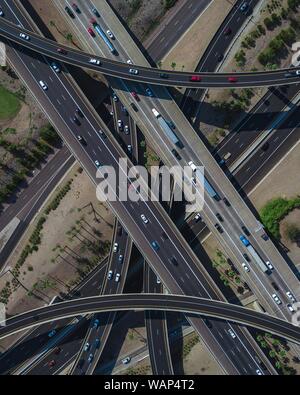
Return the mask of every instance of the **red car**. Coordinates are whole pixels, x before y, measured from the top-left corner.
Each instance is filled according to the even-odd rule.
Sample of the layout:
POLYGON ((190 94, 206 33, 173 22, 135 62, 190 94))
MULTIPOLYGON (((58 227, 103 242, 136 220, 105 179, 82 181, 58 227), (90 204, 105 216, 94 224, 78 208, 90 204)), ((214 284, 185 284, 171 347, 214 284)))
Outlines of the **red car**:
POLYGON ((63 54, 65 54, 66 56, 67 52, 67 51, 61 48, 57 48, 57 52, 63 54))
POLYGON ((235 77, 228 77, 228 81, 231 82, 236 82, 239 80, 235 77))
POLYGON ((51 367, 55 366, 56 363, 55 360, 51 360, 48 364, 49 367, 51 367))
POLYGON ((132 96, 135 100, 140 101, 140 99, 136 92, 134 91, 132 92, 131 93, 132 96))
POLYGON ((87 30, 89 34, 93 37, 95 37, 95 34, 92 28, 90 26, 87 30))
POLYGON ((201 76, 196 75, 192 75, 190 78, 190 80, 195 82, 200 81, 202 80, 201 76))

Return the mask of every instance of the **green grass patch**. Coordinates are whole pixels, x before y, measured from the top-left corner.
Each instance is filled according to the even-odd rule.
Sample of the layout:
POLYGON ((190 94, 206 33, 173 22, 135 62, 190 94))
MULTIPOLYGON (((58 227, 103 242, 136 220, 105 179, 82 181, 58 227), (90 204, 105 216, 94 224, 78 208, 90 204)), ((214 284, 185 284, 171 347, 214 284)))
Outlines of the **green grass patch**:
POLYGON ((16 116, 20 110, 21 106, 20 101, 10 92, 2 86, 0 84, 0 119, 3 120, 12 118, 16 116))
POLYGON ((270 234, 272 234, 274 238, 280 239, 280 221, 287 215, 296 208, 300 208, 300 197, 298 197, 293 199, 289 199, 277 198, 270 201, 264 206, 260 213, 262 222, 270 234))

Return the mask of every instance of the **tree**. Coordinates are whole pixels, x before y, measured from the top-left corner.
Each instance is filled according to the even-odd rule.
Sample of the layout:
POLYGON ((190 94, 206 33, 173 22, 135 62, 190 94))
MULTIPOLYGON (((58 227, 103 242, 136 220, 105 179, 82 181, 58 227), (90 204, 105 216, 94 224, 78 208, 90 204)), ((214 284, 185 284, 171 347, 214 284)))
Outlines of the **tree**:
POLYGON ((270 350, 269 352, 269 356, 272 358, 275 358, 276 356, 276 352, 274 350, 270 350))
POLYGON ((174 71, 176 67, 176 63, 174 62, 171 63, 171 67, 174 71))

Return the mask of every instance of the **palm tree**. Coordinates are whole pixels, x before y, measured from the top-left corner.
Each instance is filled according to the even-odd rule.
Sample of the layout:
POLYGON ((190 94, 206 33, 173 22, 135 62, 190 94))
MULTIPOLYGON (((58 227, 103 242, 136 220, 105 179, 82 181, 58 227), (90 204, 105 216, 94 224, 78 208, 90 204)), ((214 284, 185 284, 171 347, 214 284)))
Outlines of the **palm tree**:
POLYGON ((174 62, 171 63, 171 67, 174 71, 176 67, 176 63, 174 62))
POLYGON ((276 354, 274 350, 270 350, 269 352, 269 356, 272 358, 275 358, 276 356, 276 354))

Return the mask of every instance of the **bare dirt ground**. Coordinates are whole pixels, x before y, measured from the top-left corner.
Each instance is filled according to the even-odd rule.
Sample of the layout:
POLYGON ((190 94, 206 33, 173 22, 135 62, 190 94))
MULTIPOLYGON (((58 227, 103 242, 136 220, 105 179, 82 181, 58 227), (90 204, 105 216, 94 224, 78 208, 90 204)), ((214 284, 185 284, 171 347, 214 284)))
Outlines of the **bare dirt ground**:
POLYGON ((293 261, 298 268, 300 269, 300 246, 296 244, 298 243, 293 243, 286 237, 285 232, 286 226, 292 224, 299 226, 300 222, 300 210, 295 210, 292 212, 281 221, 280 228, 280 232, 282 237, 281 241, 283 245, 289 249, 289 256, 292 257, 293 261))
MULTIPOLYGON (((78 279, 78 270, 84 270, 84 262, 79 262, 76 258, 92 257, 87 244, 88 240, 95 242, 105 241, 109 243, 112 237, 113 217, 105 205, 97 201, 94 185, 85 173, 78 174, 78 164, 72 170, 62 183, 63 186, 72 178, 73 182, 70 190, 61 202, 58 208, 50 213, 42 231, 42 240, 38 251, 30 255, 21 269, 19 280, 21 284, 11 296, 7 305, 7 314, 15 314, 49 303, 53 297, 61 292, 67 292, 73 280, 78 279), (97 214, 96 219, 90 204, 91 202, 97 214), (32 296, 28 296, 28 291, 32 291, 32 296), (38 283, 41 287, 34 287, 38 283)), ((33 231, 40 216, 39 215, 30 226, 10 259, 10 268, 13 269, 20 255, 33 231)), ((8 273, 0 279, 0 289, 2 289, 7 281, 11 280, 11 275, 8 273)), ((48 203, 56 196, 57 192, 53 192, 48 203)), ((100 262, 103 258, 99 253, 98 258, 100 262)))
POLYGON ((162 61, 162 68, 171 69, 171 63, 176 63, 175 70, 194 71, 205 50, 222 22, 233 6, 230 3, 223 0, 214 0, 203 14, 199 16, 199 17, 187 32, 182 37, 176 45, 165 57, 162 61))

